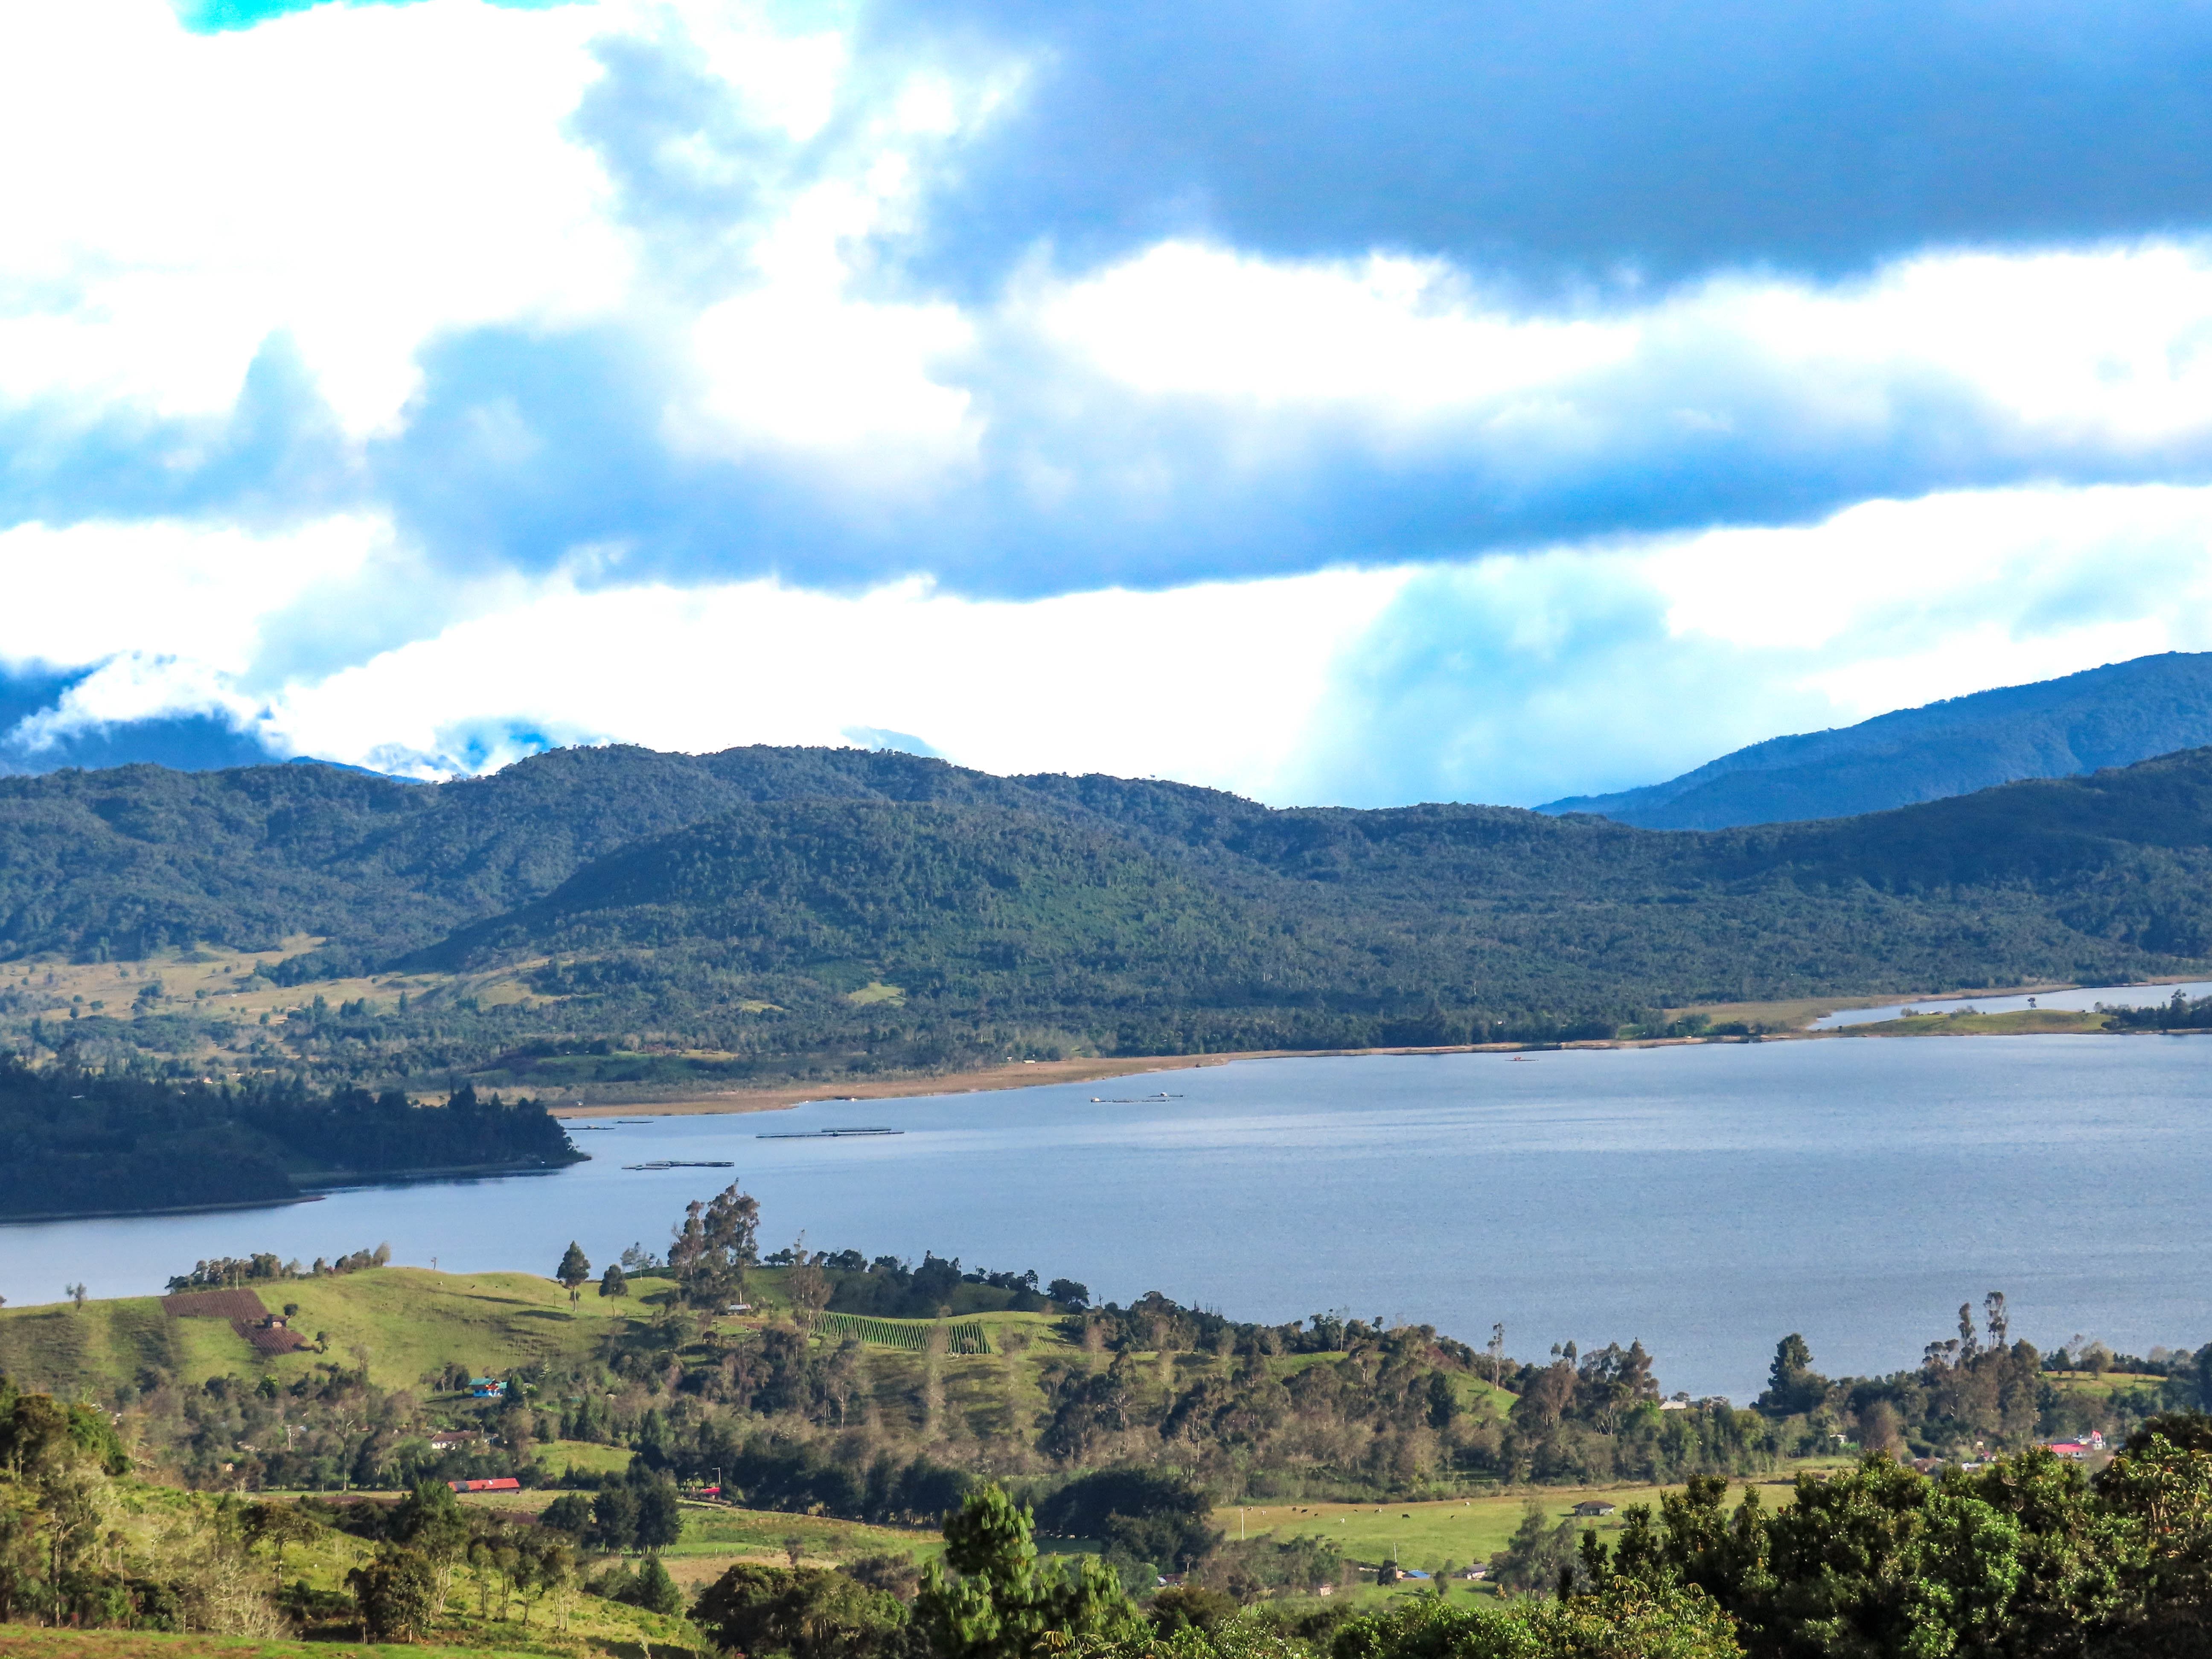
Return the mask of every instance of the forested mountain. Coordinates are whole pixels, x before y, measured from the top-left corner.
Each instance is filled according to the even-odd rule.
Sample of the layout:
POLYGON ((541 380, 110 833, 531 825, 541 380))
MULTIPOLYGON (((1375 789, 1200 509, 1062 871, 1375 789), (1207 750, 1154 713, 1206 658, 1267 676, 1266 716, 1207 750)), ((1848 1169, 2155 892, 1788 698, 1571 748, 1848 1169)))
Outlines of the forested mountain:
POLYGON ((1773 738, 1731 753, 1668 781, 1610 794, 1562 799, 1537 809, 1547 813, 1590 812, 1647 829, 1703 830, 1856 815, 1955 796, 2023 779, 2073 776, 2212 743, 2212 653, 2167 653, 2027 685, 2001 688, 1882 715, 1849 727, 1773 738))
POLYGON ((1103 777, 998 777, 896 752, 750 749, 695 757, 613 747, 548 753, 485 779, 422 787, 323 768, 274 766, 191 775, 144 767, 0 781, 0 959, 83 959, 202 946, 264 948, 301 933, 327 941, 264 971, 301 994, 289 1019, 247 1028, 145 992, 130 1019, 94 1010, 62 1024, 21 971, 0 988, 0 1018, 34 1044, 88 1063, 155 1054, 202 1070, 293 1070, 371 1086, 465 1073, 487 1087, 732 1081, 957 1064, 989 1055, 1349 1046, 1607 1034, 1698 1000, 1954 988, 2044 978, 2094 981, 2203 971, 2212 941, 2212 750, 2076 779, 2039 781, 1861 818, 1679 835, 1490 806, 1271 810, 1215 791, 1103 777), (311 988, 337 974, 386 976, 333 1009, 311 988), (470 991, 495 977, 510 991, 496 1004, 470 991))

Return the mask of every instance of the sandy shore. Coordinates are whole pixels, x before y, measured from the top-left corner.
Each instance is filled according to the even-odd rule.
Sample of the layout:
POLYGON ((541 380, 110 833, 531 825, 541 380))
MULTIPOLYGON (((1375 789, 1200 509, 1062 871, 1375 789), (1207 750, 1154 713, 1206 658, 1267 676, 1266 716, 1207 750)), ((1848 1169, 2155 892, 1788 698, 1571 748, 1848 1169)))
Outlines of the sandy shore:
POLYGON ((868 1083, 845 1080, 824 1085, 720 1091, 693 1097, 623 1104, 552 1105, 549 1109, 556 1117, 580 1119, 667 1115, 738 1113, 781 1109, 808 1102, 886 1099, 983 1091, 1097 1080, 1147 1073, 1223 1064, 1231 1060, 1273 1056, 1239 1055, 1170 1056, 1023 1062, 978 1071, 868 1083))
MULTIPOLYGON (((548 1107, 556 1116, 580 1119, 644 1115, 739 1113, 781 1109, 809 1102, 878 1100, 937 1096, 1085 1082, 1269 1059, 1509 1053, 1548 1046, 1502 1042, 1492 1044, 1352 1049, 1249 1051, 1203 1055, 1155 1056, 1018 1062, 970 1072, 866 1083, 839 1082, 817 1085, 726 1091, 690 1097, 612 1104, 557 1104, 548 1107)), ((1717 1019, 1741 1019, 1793 1029, 1770 1029, 1759 1041, 1826 1040, 1845 1033, 1807 1030, 1812 1021, 1830 1012, 1914 1000, 1905 995, 1715 1005, 1670 1012, 1702 1012, 1717 1019)), ((1666 1037, 1568 1042, 1556 1047, 1578 1049, 1662 1047, 1745 1041, 1737 1037, 1666 1037)), ((1946 1003, 1980 996, 2033 994, 2077 988, 2053 983, 1972 992, 1946 992, 1921 999, 1946 1003)))
POLYGON ((1328 1050, 1261 1051, 1202 1055, 1154 1056, 1019 1062, 978 1071, 869 1083, 841 1082, 816 1086, 726 1091, 691 1097, 624 1104, 557 1104, 548 1107, 556 1116, 575 1119, 750 1112, 780 1109, 810 1102, 876 1100, 956 1094, 1084 1082, 1229 1064, 1235 1061, 1286 1058, 1343 1057, 1366 1054, 1432 1054, 1510 1051, 1522 1045, 1494 1044, 1478 1047, 1328 1050))

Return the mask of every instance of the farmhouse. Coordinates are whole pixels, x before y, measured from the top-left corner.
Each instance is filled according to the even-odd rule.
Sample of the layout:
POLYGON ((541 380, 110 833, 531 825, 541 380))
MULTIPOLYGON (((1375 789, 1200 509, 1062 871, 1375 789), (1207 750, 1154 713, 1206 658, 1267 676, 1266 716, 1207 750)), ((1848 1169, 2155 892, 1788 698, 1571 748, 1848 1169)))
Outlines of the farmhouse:
POLYGON ((1592 1518, 1613 1515, 1616 1510, 1615 1504, 1600 1500, 1591 1499, 1577 1504, 1571 1512, 1577 1518, 1592 1518))

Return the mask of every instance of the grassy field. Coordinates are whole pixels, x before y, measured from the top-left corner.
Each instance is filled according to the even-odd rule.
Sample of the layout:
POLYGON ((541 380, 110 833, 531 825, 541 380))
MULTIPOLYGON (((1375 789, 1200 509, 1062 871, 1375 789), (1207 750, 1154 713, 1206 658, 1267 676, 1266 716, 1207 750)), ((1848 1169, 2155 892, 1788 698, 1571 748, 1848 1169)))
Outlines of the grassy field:
MULTIPOLYGON (((430 1378, 456 1364, 475 1376, 500 1376, 535 1363, 594 1362, 607 1339, 660 1316, 672 1291, 665 1279, 636 1279, 633 1296, 604 1299, 589 1288, 572 1310, 566 1291, 549 1279, 521 1273, 455 1274, 397 1266, 337 1276, 265 1283, 253 1288, 272 1314, 294 1306, 293 1327, 320 1346, 276 1356, 260 1355, 222 1319, 168 1317, 157 1297, 134 1297, 0 1310, 0 1369, 22 1386, 73 1398, 101 1399, 156 1370, 193 1387, 213 1376, 270 1377, 282 1385, 329 1364, 366 1369, 379 1386, 425 1394, 430 1378)), ((962 1314, 955 1322, 983 1330, 988 1352, 945 1355, 937 1362, 946 1408, 977 1435, 1029 1430, 1046 1408, 1048 1370, 1076 1353, 1056 1315, 1000 1311, 962 1314)), ((933 1321, 881 1322, 893 1342, 867 1342, 861 1360, 875 1411, 886 1425, 919 1430, 930 1358, 906 1332, 926 1332, 933 1321)), ((1145 1389, 1183 1388, 1208 1373, 1229 1371, 1234 1362, 1213 1354, 1134 1354, 1145 1389)), ((747 1291, 758 1312, 707 1322, 726 1330, 763 1324, 784 1310, 781 1269, 757 1269, 747 1291)), ((628 1454, 610 1447, 562 1443, 539 1454, 549 1469, 618 1470, 628 1454)), ((1478 1417, 1497 1417, 1512 1400, 1476 1377, 1455 1378, 1462 1406, 1478 1417)), ((1269 1363, 1284 1376, 1338 1356, 1279 1355, 1269 1363)))
MULTIPOLYGON (((211 1018, 257 1026, 264 1016, 278 1024, 294 1010, 307 1008, 318 995, 331 1004, 361 1000, 379 1012, 390 1012, 404 994, 417 998, 433 990, 473 997, 481 1007, 520 1003, 540 1006, 558 1000, 532 993, 521 977, 543 963, 543 958, 506 964, 493 972, 471 975, 424 973, 333 979, 282 988, 254 975, 255 971, 327 942, 319 937, 303 934, 288 937, 273 950, 251 953, 207 946, 187 951, 173 946, 139 962, 71 963, 57 960, 11 964, 0 972, 0 990, 15 990, 28 999, 24 1016, 64 1021, 75 1012, 129 1020, 139 1015, 189 1012, 211 1018), (137 1000, 149 986, 159 984, 159 995, 143 1006, 137 1000)), ((417 1091, 417 1099, 442 1099, 443 1090, 417 1091)), ((210 1047, 201 1055, 214 1061, 217 1052, 210 1047)))
MULTIPOLYGON (((1840 1011, 1911 1004, 1911 994, 1893 993, 1875 996, 1706 1004, 1666 1010, 1668 1018, 1702 1013, 1716 1022, 1741 1021, 1777 1030, 1805 1029, 1817 1019, 1840 1011)), ((1993 1034, 2052 1031, 2094 1031, 2106 1030, 2098 1015, 2061 1010, 2026 1010, 2024 1020, 2010 1013, 1971 1017, 1999 1023, 1957 1028, 1993 1034), (2077 1020, 2087 1023, 2035 1024, 2037 1014, 2059 1021, 2077 1020)), ((2030 995, 2076 988, 2054 983, 1924 994, 1942 1000, 1944 1009, 1971 1002, 1976 997, 2030 995)), ((1934 1033, 1949 1017, 1941 1012, 1923 1017, 1938 1024, 1924 1027, 1906 1021, 1887 1022, 1850 1028, 1853 1034, 1920 1035, 1934 1033)))
POLYGON ((0 1626, 0 1659, 502 1659, 502 1650, 441 1646, 367 1644, 350 1642, 336 1645, 327 1642, 264 1641, 246 1638, 107 1631, 50 1630, 0 1626))
POLYGON ((1844 1034, 1854 1036, 1945 1036, 2038 1034, 2100 1034, 2110 1029, 2107 1017, 2095 1012, 2054 1009, 2026 1009, 1991 1013, 1923 1013, 1887 1021, 1865 1023, 1844 1028, 1844 1034))
POLYGON ((922 1562, 942 1553, 942 1539, 935 1530, 893 1528, 817 1516, 703 1505, 686 1505, 683 1540, 663 1555, 671 1574, 689 1593, 717 1577, 732 1563, 742 1560, 788 1564, 790 1542, 798 1544, 802 1565, 830 1566, 871 1555, 904 1555, 922 1562))
MULTIPOLYGON (((457 1361, 484 1375, 545 1359, 589 1355, 611 1325, 640 1314, 637 1299, 603 1299, 589 1293, 572 1313, 565 1291, 550 1280, 523 1273, 442 1274, 422 1269, 391 1267, 339 1276, 271 1283, 256 1287, 271 1313, 296 1304, 294 1326, 306 1335, 327 1334, 330 1358, 356 1366, 365 1350, 372 1379, 385 1387, 419 1389, 421 1375, 457 1361)), ((223 1320, 165 1316, 158 1297, 136 1297, 0 1310, 0 1368, 24 1384, 71 1395, 103 1391, 156 1365, 194 1383, 215 1375, 273 1375, 281 1382, 312 1370, 326 1357, 305 1350, 273 1357, 260 1355, 223 1320)))
POLYGON ((2163 1376, 2110 1371, 2097 1374, 2086 1371, 2059 1371, 2047 1373, 2048 1381, 2061 1390, 2102 1399, 2140 1388, 2158 1389, 2166 1381, 2163 1376))
MULTIPOLYGON (((1660 1494, 1680 1486, 1618 1486, 1583 1489, 1553 1488, 1427 1503, 1353 1504, 1281 1504, 1216 1509, 1211 1521, 1229 1540, 1319 1536, 1336 1543, 1349 1562, 1370 1567, 1391 1558, 1405 1567, 1431 1572, 1483 1562, 1506 1545, 1534 1500, 1551 1525, 1570 1518, 1576 1504, 1595 1498, 1615 1505, 1616 1514, 1587 1522, 1604 1539, 1621 1528, 1621 1510, 1634 1503, 1656 1507, 1660 1494)), ((1731 1487, 1730 1504, 1739 1504, 1751 1484, 1766 1487, 1762 1498, 1771 1506, 1784 1499, 1798 1470, 1837 1466, 1834 1459, 1792 1464, 1790 1472, 1731 1487)), ((1380 1589, 1370 1579, 1362 1589, 1344 1589, 1364 1602, 1401 1592, 1380 1589)))

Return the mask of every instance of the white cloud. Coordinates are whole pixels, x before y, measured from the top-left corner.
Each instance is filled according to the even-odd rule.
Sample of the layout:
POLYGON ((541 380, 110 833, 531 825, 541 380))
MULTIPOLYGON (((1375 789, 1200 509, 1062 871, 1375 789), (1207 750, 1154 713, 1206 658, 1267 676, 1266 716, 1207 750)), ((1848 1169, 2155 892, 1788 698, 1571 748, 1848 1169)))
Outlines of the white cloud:
POLYGON ((1291 264, 1187 242, 1165 242, 1097 275, 1038 289, 1028 297, 1037 328, 1065 349, 1126 385, 1152 395, 1200 395, 1257 404, 1345 402, 1401 419, 1466 409, 1621 363, 1638 343, 1632 325, 1585 318, 1510 315, 1470 295, 1465 276, 1444 262, 1375 254, 1359 261, 1291 264))
MULTIPOLYGON (((423 453, 360 447, 356 485, 425 466, 349 516, 283 519, 284 477, 258 482, 270 517, 27 523, 0 531, 0 663, 109 664, 72 697, 70 720, 185 708, 270 711, 292 743, 345 759, 400 751, 481 766, 540 740, 620 738, 690 749, 894 729, 978 766, 1160 772, 1284 799, 1536 798, 1652 779, 1757 737, 2158 648, 2209 646, 2206 492, 2148 485, 1997 489, 1863 503, 1817 525, 1617 540, 1413 568, 1394 536, 1477 550, 1486 518, 1552 489, 1563 520, 1636 528, 1686 495, 1765 466, 1786 507, 1942 451, 1973 477, 2146 472, 2212 441, 2212 243, 2172 239, 2067 251, 1923 253, 1845 283, 1733 273, 1668 291, 1510 301, 1476 271, 1401 254, 1297 261, 1175 238, 1087 271, 1040 247, 1005 292, 953 299, 902 285, 897 255, 1022 78, 1018 64, 864 84, 841 15, 677 0, 516 9, 462 0, 318 8, 246 32, 187 35, 161 0, 0 9, 0 413, 44 406, 38 440, 114 413, 222 414, 266 343, 283 336, 356 438, 405 426, 426 346, 475 326, 607 325, 665 374, 642 399, 686 489, 732 459, 763 483, 785 580, 730 582, 694 497, 666 507, 641 465, 634 525, 593 515, 568 546, 545 492, 460 489, 463 459, 498 483, 554 452, 574 384, 522 375, 444 415, 476 441, 423 453), (1357 556, 1377 568, 1124 592, 1097 571, 1249 568, 1313 520, 1313 562, 1357 556), (657 52, 667 73, 711 76, 706 114, 626 85, 621 146, 578 113, 600 78, 657 52), (1028 604, 962 599, 907 573, 950 557, 1006 588, 1076 590, 1028 604), (837 570, 890 573, 857 597, 808 592, 811 512, 837 570), (655 559, 661 512, 680 524, 690 566, 655 559), (451 531, 401 525, 462 494, 451 531), (537 567, 501 568, 494 545, 528 546, 537 567), (620 585, 624 556, 667 585, 620 585)), ((742 550, 750 527, 734 488, 725 539, 742 550)))
POLYGON ((2028 444, 2106 455, 2212 434, 2212 243, 2154 240, 2089 250, 2011 253, 1934 252, 1898 261, 1867 278, 1829 285, 1763 275, 1725 274, 1650 299, 1565 301, 1548 311, 1509 303, 1446 262, 1375 254, 1358 260, 1277 261, 1201 243, 1164 241, 1105 270, 1072 277, 1033 276, 1007 313, 1088 369, 1146 396, 1207 398, 1248 418, 1305 422, 1330 413, 1504 459, 1617 451, 1620 465, 1681 435, 1802 434, 1806 441, 1862 441, 1967 419, 1942 441, 1991 453, 2028 444))
POLYGON ((50 393, 142 404, 167 415, 219 413, 235 399, 246 364, 270 335, 289 331, 331 403, 357 432, 392 422, 415 384, 415 353, 437 331, 490 321, 555 322, 605 311, 626 281, 626 252, 606 221, 607 186, 592 157, 563 135, 562 124, 599 68, 584 47, 603 21, 591 6, 526 11, 450 0, 401 7, 320 7, 246 31, 192 36, 163 0, 73 0, 70 5, 0 7, 0 398, 17 402, 50 393))
POLYGON ((0 583, 9 598, 0 607, 0 663, 82 666, 122 653, 194 662, 226 674, 246 674, 264 647, 263 621, 322 585, 353 579, 390 546, 388 525, 375 518, 341 516, 314 522, 295 530, 266 533, 174 520, 97 521, 59 527, 32 522, 0 532, 0 583))
POLYGON ((2001 685, 2047 678, 2163 650, 2212 650, 2212 488, 1984 491, 1860 505, 1818 525, 1547 550, 1431 569, 1411 580, 1374 625, 1340 643, 1337 685, 1280 785, 1289 797, 1368 805, 1441 798, 1524 804, 1659 781, 1747 744, 2001 685))
POLYGON ((1945 493, 1911 501, 1868 501, 1805 529, 1725 529, 1671 542, 1645 562, 1645 577, 1664 599, 1671 632, 1745 648, 1799 653, 1810 667, 1802 684, 1820 690, 1848 719, 2166 649, 2212 647, 2212 490, 2148 485, 1945 493))
POLYGON ((1095 770, 1171 775, 1267 793, 1326 695, 1330 652, 1389 602, 1405 578, 1385 571, 1149 592, 1103 592, 1022 604, 976 602, 937 594, 918 581, 843 599, 758 582, 688 590, 652 586, 585 594, 556 584, 517 608, 454 628, 277 698, 274 724, 297 750, 363 761, 387 744, 422 756, 453 755, 518 730, 562 741, 617 739, 696 751, 751 742, 840 744, 848 726, 913 732, 952 759, 994 771, 1095 770))
POLYGON ((416 638, 334 673, 282 661, 308 617, 356 618, 428 579, 418 557, 376 522, 342 518, 265 538, 173 526, 29 528, 0 536, 0 566, 30 600, 0 614, 0 660, 108 661, 48 724, 68 726, 203 708, 252 723, 285 749, 401 770, 483 770, 549 743, 619 740, 696 751, 746 743, 839 744, 865 728, 913 734, 954 760, 995 772, 1084 770, 1172 776, 1285 803, 1462 799, 1522 804, 1660 780, 1752 740, 2163 649, 2212 649, 2212 488, 1997 491, 1863 505, 1814 526, 1557 548, 1527 556, 1139 592, 1106 590, 1024 602, 969 600, 914 580, 846 597, 766 582, 579 587, 591 565, 534 582, 507 573, 445 594, 416 638), (111 570, 113 605, 84 604, 86 568, 111 570))

